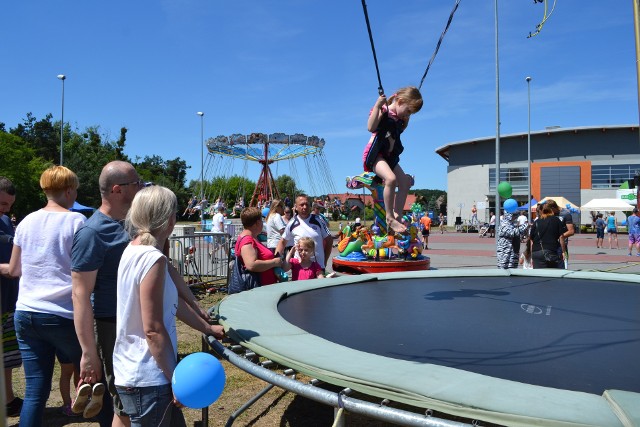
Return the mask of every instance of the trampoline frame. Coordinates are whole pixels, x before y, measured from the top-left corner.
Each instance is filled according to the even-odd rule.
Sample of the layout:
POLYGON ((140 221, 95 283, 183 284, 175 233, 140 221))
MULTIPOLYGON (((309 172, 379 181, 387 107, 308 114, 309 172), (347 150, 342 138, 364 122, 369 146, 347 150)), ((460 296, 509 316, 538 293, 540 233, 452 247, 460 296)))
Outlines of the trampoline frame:
POLYGON ((607 390, 602 396, 519 383, 436 365, 424 364, 419 365, 362 353, 315 337, 276 316, 278 302, 290 294, 307 291, 317 288, 388 279, 410 279, 448 277, 497 277, 520 276, 615 281, 638 285, 640 280, 636 275, 558 270, 487 270, 483 269, 397 273, 345 277, 329 280, 318 280, 296 283, 295 287, 285 283, 261 288, 228 297, 215 308, 222 324, 230 337, 247 348, 280 364, 331 384, 350 388, 368 395, 400 402, 413 406, 427 408, 469 419, 478 419, 494 423, 519 426, 539 425, 554 426, 623 426, 640 424, 640 394, 616 390, 607 390), (338 370, 323 361, 320 365, 304 362, 305 355, 318 351, 307 347, 318 344, 327 345, 318 357, 330 357, 341 362, 338 370), (418 378, 430 384, 428 391, 416 384, 402 388, 386 371, 391 371, 399 377, 418 378), (382 360, 384 368, 369 370, 366 375, 354 376, 346 372, 350 366, 369 367, 382 360), (239 319, 246 311, 251 313, 251 320, 239 319))
MULTIPOLYGON (((270 384, 235 412, 229 419, 225 426, 231 426, 236 417, 275 386, 339 410, 342 409, 350 413, 359 414, 374 419, 399 425, 410 426, 437 427, 465 427, 475 425, 452 421, 430 416, 428 412, 423 415, 349 397, 350 389, 345 389, 336 393, 316 387, 313 383, 307 384, 285 375, 278 374, 265 367, 256 364, 232 351, 224 346, 212 336, 204 336, 210 347, 218 356, 249 374, 270 384)), ((287 375, 293 372, 286 372, 287 375)))

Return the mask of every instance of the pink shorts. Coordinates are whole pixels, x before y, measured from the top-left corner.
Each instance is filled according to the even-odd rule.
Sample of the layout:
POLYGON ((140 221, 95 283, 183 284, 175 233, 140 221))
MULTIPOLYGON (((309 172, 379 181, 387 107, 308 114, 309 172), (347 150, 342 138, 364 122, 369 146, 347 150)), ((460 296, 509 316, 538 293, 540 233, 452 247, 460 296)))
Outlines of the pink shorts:
POLYGON ((629 237, 629 243, 632 244, 640 244, 640 235, 638 234, 629 234, 628 239, 629 237))

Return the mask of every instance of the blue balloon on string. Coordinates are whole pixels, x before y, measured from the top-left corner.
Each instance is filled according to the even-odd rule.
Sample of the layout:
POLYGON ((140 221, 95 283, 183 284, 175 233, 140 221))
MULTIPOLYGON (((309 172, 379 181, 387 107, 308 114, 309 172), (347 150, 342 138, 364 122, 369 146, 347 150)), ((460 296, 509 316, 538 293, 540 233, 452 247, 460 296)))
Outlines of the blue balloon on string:
POLYGON ((268 207, 264 207, 266 208, 263 208, 262 212, 262 216, 266 218, 268 215, 270 211, 270 208, 268 207))
POLYGON ((504 201, 503 206, 504 211, 508 213, 512 213, 516 212, 518 208, 518 204, 516 200, 512 199, 508 199, 504 201))
POLYGON ((187 407, 194 409, 200 409, 208 406, 215 402, 223 392, 226 379, 225 373, 222 364, 213 355, 202 352, 187 355, 175 368, 172 379, 172 384, 173 392, 177 400, 187 407))

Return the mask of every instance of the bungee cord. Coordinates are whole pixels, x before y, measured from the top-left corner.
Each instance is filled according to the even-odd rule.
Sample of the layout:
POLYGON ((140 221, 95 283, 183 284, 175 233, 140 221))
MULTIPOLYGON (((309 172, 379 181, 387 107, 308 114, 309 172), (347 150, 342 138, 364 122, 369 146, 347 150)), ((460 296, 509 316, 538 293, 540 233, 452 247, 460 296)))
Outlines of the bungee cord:
POLYGON ((461 0, 457 0, 451 12, 446 25, 436 45, 436 47, 431 57, 418 87, 419 91, 420 90, 426 77, 431 66, 434 61, 443 40, 452 22, 454 15, 458 8, 459 4, 461 0))
POLYGON ((379 95, 383 95, 384 91, 382 85, 377 58, 375 48, 369 19, 365 0, 362 0, 362 5, 367 27, 369 37, 373 55, 377 76, 379 85, 378 88, 379 95))
POLYGON ((554 0, 550 11, 548 12, 548 0, 533 0, 535 4, 540 3, 544 3, 544 13, 542 21, 536 25, 536 31, 533 33, 530 32, 527 38, 531 38, 537 36, 541 31, 544 25, 549 18, 554 12, 556 6, 557 0, 554 0))
MULTIPOLYGON (((420 90, 431 66, 434 61, 444 38, 452 22, 454 15, 457 10, 461 0, 456 0, 453 8, 451 12, 444 30, 441 34, 440 38, 437 43, 435 49, 419 84, 418 89, 420 90)), ((378 87, 379 95, 383 95, 384 92, 381 80, 377 57, 370 23, 368 15, 367 6, 365 0, 362 0, 362 6, 370 42, 379 86, 378 87)), ((536 1, 545 1, 546 6, 546 0, 533 0, 536 1)), ((554 6, 555 8, 555 1, 554 6)), ((546 15, 546 8, 545 13, 546 15)))

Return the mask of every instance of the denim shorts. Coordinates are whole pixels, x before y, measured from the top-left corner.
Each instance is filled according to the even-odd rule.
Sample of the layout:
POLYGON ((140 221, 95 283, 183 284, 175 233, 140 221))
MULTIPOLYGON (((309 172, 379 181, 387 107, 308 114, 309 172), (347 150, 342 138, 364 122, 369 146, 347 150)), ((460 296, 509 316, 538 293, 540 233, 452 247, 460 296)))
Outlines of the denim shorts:
POLYGON ((123 408, 130 418, 132 427, 187 427, 181 410, 172 404, 173 395, 170 383, 165 385, 144 387, 136 387, 116 386, 117 391, 123 406, 123 408))

